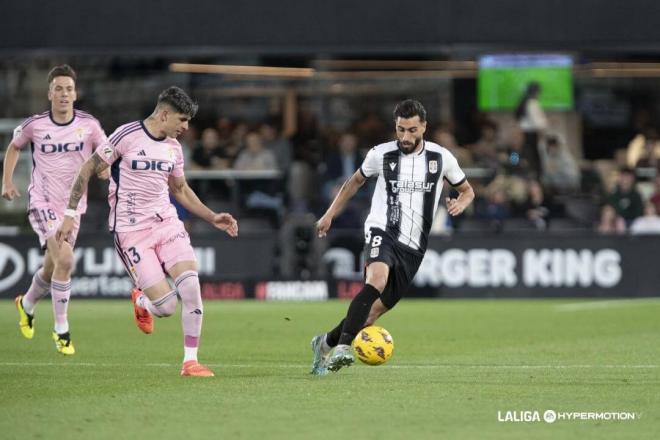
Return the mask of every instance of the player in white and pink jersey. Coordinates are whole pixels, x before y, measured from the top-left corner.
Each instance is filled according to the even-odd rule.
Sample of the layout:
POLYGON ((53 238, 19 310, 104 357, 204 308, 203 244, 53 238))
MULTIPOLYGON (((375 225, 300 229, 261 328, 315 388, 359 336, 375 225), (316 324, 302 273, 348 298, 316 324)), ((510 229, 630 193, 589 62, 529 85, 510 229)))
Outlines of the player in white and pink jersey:
MULTIPOLYGON (((109 223, 119 255, 139 290, 134 290, 132 297, 137 325, 144 333, 151 333, 153 326, 153 315, 160 317, 170 316, 177 308, 177 293, 181 298, 184 341, 184 357, 181 376, 213 376, 213 372, 198 362, 197 353, 201 331, 203 308, 195 255, 191 246, 189 236, 169 199, 170 191, 184 208, 234 237, 238 235, 238 224, 230 214, 214 212, 204 205, 186 183, 183 171, 183 158, 181 146, 175 138, 188 129, 188 121, 196 114, 197 106, 179 87, 170 87, 160 94, 154 111, 147 119, 120 126, 82 167, 72 187, 68 208, 75 211, 86 191, 88 180, 92 174, 111 168, 111 184, 109 197, 111 208, 109 223), (174 290, 168 282, 163 267, 174 283, 174 290)), ((58 240, 66 240, 75 228, 74 218, 67 215, 57 232, 58 240)))
POLYGON ((53 335, 58 351, 64 354, 74 354, 75 350, 70 337, 67 313, 71 287, 71 274, 74 268, 73 249, 79 228, 81 215, 86 212, 86 198, 82 199, 78 209, 72 213, 74 229, 67 242, 59 246, 54 237, 58 226, 64 217, 71 185, 80 167, 93 153, 95 149, 107 140, 105 134, 97 120, 89 114, 73 108, 76 99, 76 74, 69 65, 61 65, 51 70, 48 77, 49 87, 48 98, 51 103, 51 110, 32 116, 15 129, 13 138, 7 149, 4 162, 2 196, 10 201, 21 195, 13 184, 13 175, 21 150, 30 145, 33 165, 31 182, 28 191, 29 220, 39 239, 41 247, 45 250, 43 265, 34 275, 31 285, 25 295, 17 296, 16 303, 20 317, 19 325, 23 335, 30 340, 34 334, 34 309, 40 299, 51 292, 55 321, 55 331, 53 335))

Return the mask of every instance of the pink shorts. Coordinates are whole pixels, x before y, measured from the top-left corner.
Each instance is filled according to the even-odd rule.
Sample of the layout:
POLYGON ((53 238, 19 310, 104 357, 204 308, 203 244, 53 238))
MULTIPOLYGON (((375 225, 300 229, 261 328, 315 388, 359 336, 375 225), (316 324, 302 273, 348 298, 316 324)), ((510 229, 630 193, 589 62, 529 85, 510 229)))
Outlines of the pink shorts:
MULTIPOLYGON (((64 209, 59 209, 47 203, 33 203, 28 212, 29 221, 33 229, 39 237, 39 241, 42 249, 47 249, 47 241, 50 237, 55 235, 64 217, 64 209)), ((74 219, 74 227, 67 242, 73 247, 75 244, 80 227, 81 216, 77 215, 74 219)))
POLYGON ((197 261, 191 244, 189 235, 185 229, 183 223, 177 218, 173 217, 152 225, 150 228, 136 231, 115 233, 115 247, 127 271, 137 287, 143 290, 156 284, 165 278, 165 272, 178 263, 184 261, 197 261))

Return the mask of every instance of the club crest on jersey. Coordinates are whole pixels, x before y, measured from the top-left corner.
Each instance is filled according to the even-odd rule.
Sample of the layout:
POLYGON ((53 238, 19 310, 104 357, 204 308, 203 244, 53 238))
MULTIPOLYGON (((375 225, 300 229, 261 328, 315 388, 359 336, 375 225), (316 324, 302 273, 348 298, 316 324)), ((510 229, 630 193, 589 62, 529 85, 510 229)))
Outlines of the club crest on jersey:
POLYGON ((433 160, 429 161, 429 171, 432 175, 433 174, 437 173, 438 167, 437 160, 433 160))
POLYGON ((370 256, 371 258, 375 258, 378 257, 380 248, 378 247, 373 247, 370 252, 370 256))
POLYGON ((392 170, 393 172, 396 167, 397 163, 393 162, 390 162, 389 165, 391 170, 392 170))
POLYGON ((78 138, 78 139, 82 141, 84 138, 86 133, 86 129, 81 127, 75 130, 75 133, 78 138))

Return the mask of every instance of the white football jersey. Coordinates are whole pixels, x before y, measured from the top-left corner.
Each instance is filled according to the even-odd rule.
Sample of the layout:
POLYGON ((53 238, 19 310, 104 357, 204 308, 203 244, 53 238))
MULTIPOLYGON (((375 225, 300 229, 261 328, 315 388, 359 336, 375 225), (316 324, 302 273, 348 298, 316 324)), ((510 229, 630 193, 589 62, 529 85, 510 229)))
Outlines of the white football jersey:
POLYGON ((454 156, 446 149, 435 143, 424 141, 421 151, 405 155, 398 147, 398 140, 374 146, 368 153, 359 171, 367 178, 376 176, 378 180, 373 194, 370 213, 365 222, 365 233, 372 227, 379 228, 391 234, 398 242, 422 253, 426 250, 429 234, 443 186, 443 179, 448 181, 452 186, 458 186, 466 180, 466 176, 459 166, 454 156))

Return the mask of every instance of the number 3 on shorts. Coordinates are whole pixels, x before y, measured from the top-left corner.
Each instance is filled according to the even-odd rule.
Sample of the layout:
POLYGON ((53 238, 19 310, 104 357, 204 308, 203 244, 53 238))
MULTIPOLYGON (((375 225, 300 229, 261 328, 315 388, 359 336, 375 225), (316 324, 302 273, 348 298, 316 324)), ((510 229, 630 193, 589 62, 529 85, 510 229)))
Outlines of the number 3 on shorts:
POLYGON ((127 250, 130 254, 129 256, 134 264, 136 264, 140 262, 141 258, 137 251, 135 247, 131 247, 127 250))

